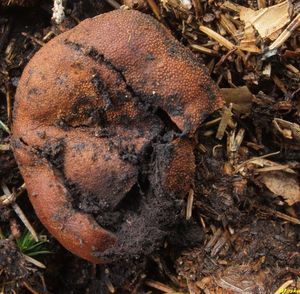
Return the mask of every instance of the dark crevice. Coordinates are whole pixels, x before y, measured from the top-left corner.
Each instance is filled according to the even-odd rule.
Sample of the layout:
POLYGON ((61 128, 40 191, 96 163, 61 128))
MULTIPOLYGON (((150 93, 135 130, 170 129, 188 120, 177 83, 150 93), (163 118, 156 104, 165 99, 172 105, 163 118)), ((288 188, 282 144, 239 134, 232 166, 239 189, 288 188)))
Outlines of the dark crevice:
POLYGON ((111 95, 109 90, 106 84, 101 78, 100 74, 94 69, 93 71, 94 73, 91 80, 97 94, 97 95, 103 99, 105 103, 105 107, 104 109, 105 111, 109 109, 113 104, 111 99, 110 98, 111 95))
POLYGON ((19 139, 21 143, 22 143, 26 146, 30 146, 29 145, 21 136, 19 139))
POLYGON ((173 121, 169 115, 166 111, 159 107, 158 107, 155 112, 155 113, 161 120, 165 125, 168 128, 179 134, 183 132, 178 128, 178 126, 173 121))
POLYGON ((57 128, 58 127, 64 130, 69 130, 70 128, 75 129, 79 128, 86 129, 90 129, 91 126, 90 125, 82 124, 72 125, 64 120, 65 119, 60 119, 57 124, 57 128))
POLYGON ((130 190, 125 195, 117 205, 116 204, 114 208, 113 206, 113 210, 118 211, 120 210, 125 211, 130 211, 137 212, 140 206, 140 202, 142 197, 141 192, 142 194, 140 187, 138 183, 135 183, 130 190))
POLYGON ((76 113, 69 116, 63 117, 61 117, 57 123, 57 127, 58 127, 67 131, 71 128, 74 129, 85 129, 90 130, 92 126, 95 127, 99 127, 105 129, 108 125, 106 113, 104 109, 95 107, 92 111, 90 111, 86 114, 86 118, 89 119, 87 123, 77 122, 77 121, 73 119, 76 118, 76 113))

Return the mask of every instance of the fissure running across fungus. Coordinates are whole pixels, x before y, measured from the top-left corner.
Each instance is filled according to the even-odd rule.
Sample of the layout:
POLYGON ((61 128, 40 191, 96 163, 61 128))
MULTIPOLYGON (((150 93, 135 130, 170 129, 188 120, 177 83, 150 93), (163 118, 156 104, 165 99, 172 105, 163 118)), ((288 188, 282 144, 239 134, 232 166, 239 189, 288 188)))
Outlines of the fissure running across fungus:
POLYGON ((73 29, 56 37, 36 53, 23 72, 16 94, 12 141, 14 153, 25 181, 30 200, 40 220, 59 242, 71 252, 94 263, 102 263, 121 257, 137 256, 150 253, 160 247, 165 239, 175 234, 182 221, 183 200, 193 185, 195 166, 193 151, 194 145, 193 136, 202 121, 211 113, 222 106, 222 101, 218 91, 201 62, 187 49, 182 46, 164 27, 151 17, 136 11, 119 10, 85 20, 73 29))

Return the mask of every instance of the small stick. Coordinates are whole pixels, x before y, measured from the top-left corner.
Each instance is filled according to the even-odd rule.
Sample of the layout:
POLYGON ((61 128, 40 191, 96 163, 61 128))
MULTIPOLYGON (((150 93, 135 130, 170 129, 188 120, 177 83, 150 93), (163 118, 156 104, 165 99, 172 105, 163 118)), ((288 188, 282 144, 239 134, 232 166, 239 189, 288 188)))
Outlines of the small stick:
POLYGON ((42 41, 33 36, 32 36, 25 32, 22 32, 21 34, 26 37, 30 39, 42 47, 43 46, 45 45, 45 42, 42 41))
POLYGON ((275 291, 275 293, 273 294, 277 294, 284 293, 286 289, 287 288, 295 281, 293 280, 289 280, 285 282, 275 291))
MULTIPOLYGON (((34 229, 30 223, 22 210, 17 203, 12 203, 12 206, 15 212, 26 227, 29 230, 33 237, 36 242, 40 241, 39 240, 37 234, 34 229)), ((14 194, 13 192, 12 194, 5 183, 2 183, 1 186, 3 191, 7 196, 10 195, 14 194)))
POLYGON ((154 0, 147 0, 148 4, 153 12, 157 18, 157 19, 161 20, 161 17, 159 8, 155 2, 154 0))
POLYGON ((0 205, 8 205, 14 202, 18 196, 19 196, 24 192, 26 188, 25 183, 23 183, 17 190, 16 192, 8 194, 3 194, 5 195, 0 196, 0 205))
POLYGON ((113 0, 105 0, 106 2, 114 8, 117 9, 119 9, 121 6, 117 1, 113 0))
POLYGON ((146 285, 150 287, 161 291, 165 293, 172 293, 177 292, 170 287, 160 282, 152 280, 149 280, 145 282, 146 285))
POLYGON ((292 217, 286 214, 282 213, 278 211, 273 211, 275 216, 277 216, 277 217, 290 222, 296 224, 300 225, 300 220, 298 218, 292 217))
POLYGON ((23 223, 30 232, 36 242, 38 242, 39 241, 38 236, 34 229, 30 223, 22 210, 17 203, 13 203, 12 206, 15 212, 19 217, 23 223))
POLYGON ((0 119, 0 128, 1 128, 9 134, 10 134, 10 129, 6 126, 8 125, 4 124, 0 119))
POLYGON ((6 87, 6 96, 7 108, 7 112, 8 124, 10 125, 12 118, 12 108, 11 97, 11 93, 9 84, 7 84, 6 87))
POLYGON ((284 84, 278 77, 279 76, 273 75, 272 78, 276 86, 285 94, 287 94, 287 90, 284 84))
POLYGON ((225 47, 229 50, 231 50, 235 49, 235 45, 225 38, 216 32, 209 28, 205 26, 201 26, 200 25, 199 30, 225 47))
POLYGON ((200 18, 203 13, 201 5, 200 0, 192 0, 192 1, 194 8, 197 21, 199 18, 200 20, 200 18))
POLYGON ((27 255, 22 254, 22 255, 26 261, 27 261, 35 265, 40 268, 44 269, 47 267, 44 264, 33 258, 27 255))
POLYGON ((271 51, 280 47, 292 34, 292 32, 296 30, 300 25, 300 12, 294 19, 287 27, 279 36, 269 47, 269 51, 271 51))
POLYGON ((6 151, 10 150, 10 145, 8 144, 0 144, 0 151, 6 151))
POLYGON ((259 9, 264 8, 266 7, 266 3, 265 0, 259 0, 257 1, 258 7, 259 9))
POLYGON ((240 13, 241 9, 245 8, 244 7, 240 5, 233 3, 229 1, 225 1, 222 5, 221 7, 224 8, 226 8, 238 13, 240 13))
POLYGON ((203 46, 195 44, 193 44, 192 43, 191 48, 205 54, 212 55, 213 55, 217 56, 218 54, 218 52, 209 48, 207 48, 203 46))
POLYGON ((216 138, 220 140, 222 139, 225 133, 225 131, 228 125, 229 125, 229 121, 230 121, 233 114, 232 111, 232 103, 230 103, 229 107, 224 106, 222 113, 221 120, 219 124, 219 126, 216 134, 216 138))
POLYGON ((186 216, 186 220, 189 220, 191 218, 192 214, 193 203, 194 197, 194 190, 192 189, 190 189, 187 200, 186 216))
POLYGON ((105 272, 104 277, 104 283, 105 283, 107 288, 110 293, 114 293, 116 292, 115 288, 112 283, 110 279, 109 278, 109 270, 107 269, 105 269, 104 274, 105 272))
POLYGON ((35 291, 28 283, 27 285, 27 281, 26 283, 24 280, 23 285, 30 293, 35 294, 39 294, 39 292, 35 291))
POLYGON ((235 172, 235 173, 240 172, 238 171, 249 163, 253 161, 253 160, 262 159, 276 155, 280 154, 280 151, 276 151, 278 152, 269 153, 261 156, 251 158, 245 161, 236 167, 235 172))
MULTIPOLYGON (((222 45, 229 50, 233 50, 236 49, 236 46, 231 42, 219 34, 208 27, 204 26, 199 26, 199 30, 204 33, 209 37, 213 39, 222 45)), ((245 61, 245 55, 241 50, 237 49, 236 51, 245 61)))

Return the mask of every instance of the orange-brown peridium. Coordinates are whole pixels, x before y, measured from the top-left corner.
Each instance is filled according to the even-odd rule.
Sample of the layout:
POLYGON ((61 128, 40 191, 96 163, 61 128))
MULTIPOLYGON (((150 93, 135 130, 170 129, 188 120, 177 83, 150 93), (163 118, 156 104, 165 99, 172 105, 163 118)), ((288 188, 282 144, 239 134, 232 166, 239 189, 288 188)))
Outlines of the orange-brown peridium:
POLYGON ((149 181, 157 181, 153 190, 180 198, 185 196, 193 184, 195 166, 193 151, 194 147, 193 136, 202 121, 211 113, 222 106, 222 101, 218 90, 200 61, 171 35, 169 31, 151 17, 136 11, 119 10, 85 20, 73 29, 60 35, 41 48, 24 69, 16 94, 12 141, 15 155, 26 184, 30 200, 40 220, 54 237, 66 248, 75 254, 94 263, 107 262, 96 253, 112 248, 118 240, 117 235, 103 228, 88 211, 81 210, 73 204, 77 201, 67 183, 75 183, 82 193, 97 195, 101 201, 116 209, 124 197, 139 180, 140 165, 148 162, 155 174, 150 172, 149 181), (168 159, 164 160, 166 144, 168 148, 168 159))

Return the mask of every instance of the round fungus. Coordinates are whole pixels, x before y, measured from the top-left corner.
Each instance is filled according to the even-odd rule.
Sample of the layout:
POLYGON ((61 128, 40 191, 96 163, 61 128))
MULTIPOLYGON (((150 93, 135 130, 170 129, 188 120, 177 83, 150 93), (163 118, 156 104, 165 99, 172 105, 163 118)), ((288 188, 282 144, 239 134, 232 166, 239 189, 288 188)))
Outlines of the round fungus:
POLYGON ((201 122, 211 113, 222 106, 222 100, 218 90, 199 59, 177 41, 168 30, 151 17, 136 11, 117 10, 84 21, 74 28, 56 37, 38 51, 25 68, 16 93, 12 141, 15 156, 26 184, 30 200, 40 220, 53 236, 66 248, 75 254, 94 263, 107 262, 115 257, 149 252, 159 246, 180 218, 183 199, 193 185, 195 167, 193 151, 194 147, 193 137, 201 122))

